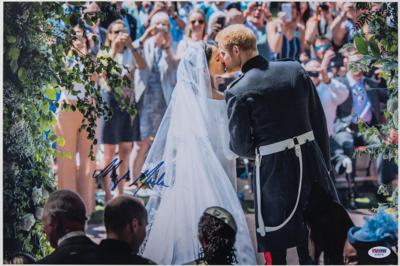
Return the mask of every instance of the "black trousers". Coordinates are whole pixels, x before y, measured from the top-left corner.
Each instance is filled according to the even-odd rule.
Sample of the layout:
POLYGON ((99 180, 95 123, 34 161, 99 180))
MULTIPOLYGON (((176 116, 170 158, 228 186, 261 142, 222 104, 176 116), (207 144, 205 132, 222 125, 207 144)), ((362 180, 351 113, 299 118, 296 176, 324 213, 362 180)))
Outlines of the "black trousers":
MULTIPOLYGON (((308 251, 308 246, 306 245, 301 245, 303 246, 298 246, 296 247, 299 259, 299 264, 302 265, 311 265, 315 263, 311 258, 308 251)), ((287 263, 286 257, 287 255, 287 250, 282 250, 280 251, 272 251, 270 252, 272 260, 272 264, 275 265, 286 265, 287 263)))

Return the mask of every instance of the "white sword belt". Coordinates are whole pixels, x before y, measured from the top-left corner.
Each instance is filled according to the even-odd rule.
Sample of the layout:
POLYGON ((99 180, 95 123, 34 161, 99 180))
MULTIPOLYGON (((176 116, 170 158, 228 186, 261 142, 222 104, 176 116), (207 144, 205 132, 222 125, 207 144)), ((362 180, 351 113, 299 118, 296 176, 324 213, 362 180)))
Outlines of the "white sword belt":
POLYGON ((312 130, 301 135, 288 139, 271 144, 263 146, 258 147, 255 152, 256 156, 255 160, 256 168, 256 182, 257 198, 256 196, 257 204, 257 216, 258 226, 257 231, 263 238, 267 232, 273 232, 278 230, 285 226, 290 220, 293 216, 297 208, 299 202, 301 191, 303 175, 303 165, 302 158, 301 145, 314 140, 314 135, 312 130), (264 156, 280 152, 286 150, 292 149, 293 148, 295 149, 295 153, 298 158, 299 162, 299 183, 296 203, 292 211, 285 221, 280 224, 276 226, 265 226, 262 216, 261 209, 260 167, 261 157, 264 156))

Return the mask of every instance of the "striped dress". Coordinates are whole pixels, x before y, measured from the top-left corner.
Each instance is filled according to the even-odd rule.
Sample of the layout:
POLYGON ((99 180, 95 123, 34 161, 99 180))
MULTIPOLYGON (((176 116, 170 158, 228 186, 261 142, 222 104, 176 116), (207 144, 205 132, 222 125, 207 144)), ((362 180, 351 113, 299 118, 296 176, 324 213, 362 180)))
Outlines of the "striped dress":
POLYGON ((283 33, 283 38, 281 52, 276 54, 276 59, 291 59, 299 61, 300 56, 301 52, 301 34, 298 28, 296 28, 296 30, 293 35, 293 38, 289 41, 283 33))

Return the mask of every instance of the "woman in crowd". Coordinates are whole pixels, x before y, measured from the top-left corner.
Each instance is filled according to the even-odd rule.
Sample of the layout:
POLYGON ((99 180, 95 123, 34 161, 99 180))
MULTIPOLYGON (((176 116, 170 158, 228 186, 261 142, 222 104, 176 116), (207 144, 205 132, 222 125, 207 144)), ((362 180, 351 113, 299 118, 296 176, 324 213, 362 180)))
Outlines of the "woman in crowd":
POLYGON ((305 27, 308 20, 311 16, 312 14, 312 10, 310 8, 310 4, 307 2, 300 2, 300 18, 299 23, 304 27, 305 27))
POLYGON ((189 21, 186 27, 186 34, 185 36, 179 44, 177 50, 177 52, 176 56, 177 60, 180 60, 186 49, 191 43, 195 42, 200 42, 204 40, 206 36, 206 18, 204 12, 198 9, 195 9, 190 12, 188 17, 189 21))
POLYGON ((166 110, 168 104, 174 87, 176 83, 176 70, 177 64, 171 48, 172 40, 170 29, 169 16, 164 12, 158 12, 151 17, 150 26, 144 34, 145 38, 139 41, 143 44, 143 52, 146 68, 135 72, 135 98, 138 103, 138 107, 140 120, 140 141, 135 143, 131 158, 131 165, 133 165, 133 176, 137 177, 140 173, 145 158, 145 154, 153 140, 166 110))
POLYGON ((199 259, 196 260, 196 264, 223 265, 230 265, 238 263, 234 252, 234 246, 236 238, 237 226, 233 216, 226 210, 220 207, 210 207, 205 210, 199 222, 198 231, 198 237, 202 247, 202 252, 199 259))
POLYGON ((315 6, 314 15, 308 19, 305 34, 305 40, 308 45, 313 45, 317 37, 327 37, 331 42, 332 38, 332 32, 331 25, 332 27, 333 17, 330 11, 330 7, 327 3, 323 3, 315 6))
MULTIPOLYGON (((58 190, 63 189, 69 189, 75 191, 80 194, 85 203, 88 215, 94 210, 95 204, 94 182, 91 176, 95 168, 95 161, 91 161, 88 157, 91 143, 85 130, 78 132, 82 122, 83 116, 80 112, 74 112, 70 110, 61 110, 58 115, 56 130, 57 135, 62 137, 65 141, 65 146, 57 145, 57 162, 58 190), (62 152, 67 152, 71 153, 71 157, 67 158, 62 152), (79 156, 79 164, 77 164, 77 156, 79 156)), ((85 56, 89 54, 89 41, 84 30, 78 26, 73 28, 76 39, 73 42, 72 49, 66 57, 66 64, 67 68, 72 68, 77 64, 82 70, 83 66, 72 51, 73 49, 81 56, 85 56)), ((62 90, 61 101, 72 105, 76 105, 78 101, 78 97, 84 98, 84 85, 81 83, 74 83, 74 90, 78 92, 77 96, 72 95, 63 88, 62 90)))
POLYGON ((287 58, 297 60, 299 61, 300 55, 303 50, 304 46, 304 27, 299 23, 300 15, 300 2, 291 2, 291 15, 280 12, 278 14, 278 18, 273 21, 267 25, 267 32, 268 42, 270 46, 272 51, 276 53, 276 59, 280 59, 287 58))
POLYGON ((247 8, 246 15, 246 19, 245 26, 251 29, 256 36, 257 40, 257 47, 260 55, 268 59, 272 59, 272 55, 270 47, 267 38, 266 27, 264 23, 266 15, 268 15, 268 6, 259 2, 251 2, 247 8))
MULTIPOLYGON (((107 82, 106 75, 109 73, 103 73, 103 77, 100 79, 100 83, 102 91, 102 97, 109 105, 113 113, 111 119, 105 120, 103 117, 100 122, 100 135, 99 139, 101 144, 104 144, 104 152, 103 169, 109 165, 114 158, 117 146, 119 158, 122 162, 118 169, 120 176, 124 175, 128 170, 129 163, 128 163, 133 141, 139 140, 139 121, 137 118, 133 119, 127 111, 121 110, 113 92, 107 82)), ((133 74, 136 67, 140 69, 145 68, 145 64, 137 49, 133 48, 131 39, 126 31, 123 20, 116 20, 109 25, 106 38, 105 45, 109 50, 100 52, 98 56, 107 55, 123 66, 128 70, 122 75, 126 75, 129 79, 133 79, 133 74)), ((112 198, 110 183, 111 185, 111 180, 108 176, 104 178, 104 187, 106 202, 112 198)), ((124 95, 130 95, 134 94, 132 88, 124 88, 124 95)), ((122 195, 124 183, 119 181, 118 188, 118 193, 122 195)))

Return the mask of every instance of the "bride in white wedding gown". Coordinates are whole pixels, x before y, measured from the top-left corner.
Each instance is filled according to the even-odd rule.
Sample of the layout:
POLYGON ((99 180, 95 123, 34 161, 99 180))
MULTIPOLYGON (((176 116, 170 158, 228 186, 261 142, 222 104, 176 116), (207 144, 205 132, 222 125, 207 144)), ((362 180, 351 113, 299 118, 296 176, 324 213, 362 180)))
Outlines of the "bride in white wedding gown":
POLYGON ((199 257, 200 245, 198 238, 198 222, 204 210, 211 206, 219 206, 229 211, 235 219, 238 228, 235 245, 235 254, 239 264, 256 264, 255 254, 243 210, 237 196, 234 187, 236 177, 235 164, 235 156, 229 149, 229 137, 226 105, 222 95, 218 95, 211 83, 209 67, 212 75, 223 73, 223 67, 218 61, 218 50, 214 47, 208 47, 201 43, 196 43, 189 47, 182 58, 178 68, 178 80, 169 105, 148 155, 143 170, 149 170, 164 162, 157 176, 164 179, 164 185, 157 185, 153 187, 154 193, 150 198, 146 207, 148 211, 148 224, 146 237, 140 251, 141 255, 159 264, 181 264, 193 261, 199 257), (211 56, 210 61, 206 56, 206 50, 211 56))

